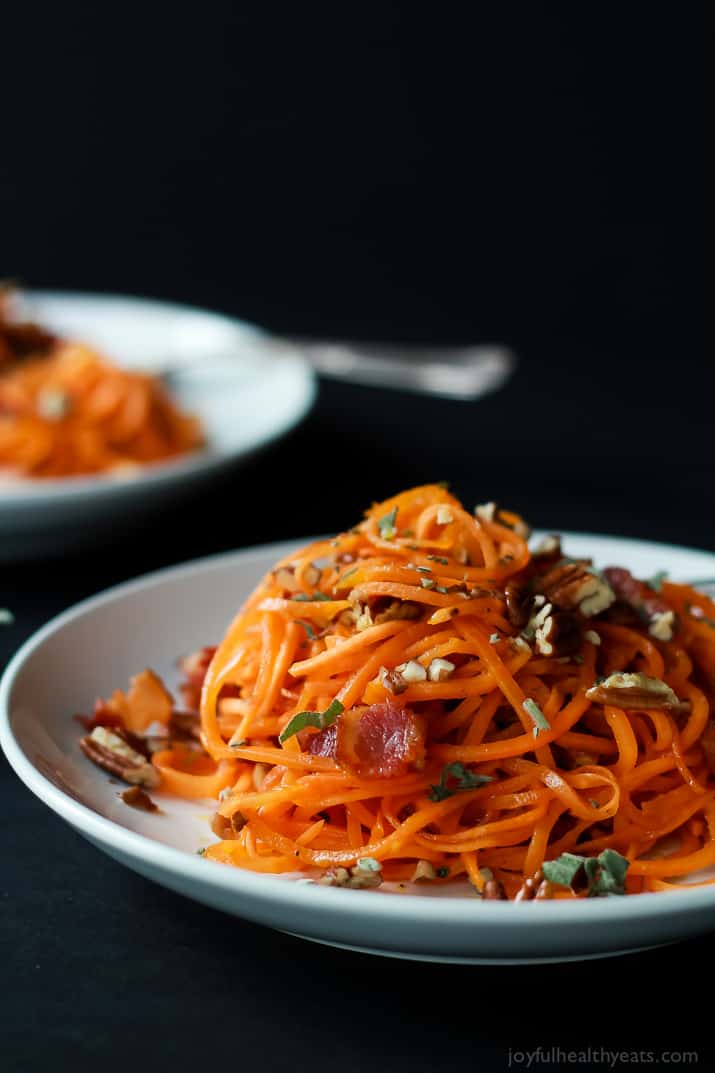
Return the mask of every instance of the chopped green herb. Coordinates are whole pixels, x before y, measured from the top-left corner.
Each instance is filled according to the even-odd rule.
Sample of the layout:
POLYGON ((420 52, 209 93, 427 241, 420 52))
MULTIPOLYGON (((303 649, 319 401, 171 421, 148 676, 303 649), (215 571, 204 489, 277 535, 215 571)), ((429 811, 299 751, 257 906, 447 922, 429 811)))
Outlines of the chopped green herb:
POLYGON ((435 586, 435 591, 441 594, 448 594, 448 590, 446 587, 442 586, 435 586))
POLYGON ((311 624, 304 620, 300 619, 296 619, 295 622, 300 625, 303 626, 306 631, 307 635, 310 640, 316 640, 317 636, 311 624))
POLYGON ((433 801, 438 802, 452 796, 457 792, 473 789, 492 781, 492 777, 471 772, 462 763, 454 762, 444 766, 441 775, 439 784, 431 786, 427 796, 433 801), (456 784, 451 786, 447 784, 451 781, 456 779, 456 784))
POLYGON ((294 601, 303 602, 320 602, 331 601, 331 597, 323 593, 315 591, 312 595, 304 593, 295 594, 291 599, 294 601))
POLYGON ((201 847, 203 848, 200 848, 196 851, 197 855, 203 856, 204 855, 206 851, 206 847, 201 847))
POLYGON ((428 560, 433 561, 439 563, 443 565, 449 565, 449 560, 444 557, 433 555, 427 555, 428 560))
POLYGON ((531 698, 527 698, 523 703, 523 708, 532 720, 534 724, 534 736, 537 737, 540 730, 547 730, 551 729, 551 725, 546 718, 538 704, 531 698))
POLYGON ((489 640, 490 644, 494 645, 499 643, 501 639, 499 633, 495 632, 490 635, 489 640))
POLYGON ((438 878, 446 878, 449 876, 450 872, 449 868, 443 866, 436 869, 436 874, 438 878))
POLYGON ((545 878, 554 884, 566 887, 570 887, 576 875, 583 866, 585 858, 581 856, 565 852, 556 860, 545 862, 542 867, 545 878))
POLYGON ((569 853, 564 853, 554 861, 544 862, 543 873, 546 879, 557 885, 571 887, 578 874, 582 871, 586 882, 586 893, 588 897, 603 897, 625 894, 625 878, 630 862, 615 850, 606 849, 597 857, 586 857, 569 853))
POLYGON ((650 578, 645 580, 645 584, 654 591, 659 592, 662 590, 662 581, 668 577, 668 571, 664 570, 659 570, 650 578))
POLYGON ((396 524, 397 510, 397 506, 394 509, 378 521, 378 527, 381 537, 386 540, 393 540, 397 533, 396 524))
POLYGON ((338 700, 334 700, 324 712, 304 711, 296 714, 289 722, 280 735, 279 741, 282 743, 309 726, 321 730, 331 726, 343 711, 344 707, 338 700))
POLYGON ((417 571, 428 574, 432 573, 432 572, 431 568, 422 566, 417 566, 416 569, 417 571))
POLYGON ((237 748, 242 747, 247 744, 247 739, 243 738, 236 742, 230 743, 230 748, 237 748))
POLYGON ((422 587, 429 590, 434 589, 436 584, 434 579, 428 578, 420 578, 420 583, 422 587))

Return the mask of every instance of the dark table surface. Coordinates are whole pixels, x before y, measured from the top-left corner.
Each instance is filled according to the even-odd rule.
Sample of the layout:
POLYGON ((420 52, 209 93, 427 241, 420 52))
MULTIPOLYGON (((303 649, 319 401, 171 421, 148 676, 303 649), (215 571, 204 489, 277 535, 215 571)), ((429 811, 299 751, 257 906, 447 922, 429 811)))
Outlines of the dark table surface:
MULTIPOLYGON (((83 841, 22 787, 3 759, 0 763, 0 807, 4 828, 0 885, 2 1069, 34 1073, 51 1069, 225 1068, 348 1070, 508 1069, 511 1051, 536 1051, 531 1068, 622 1069, 605 1051, 650 1051, 649 1068, 670 1068, 660 1052, 696 1051, 702 1069, 715 1059, 710 1023, 709 952, 715 956, 715 937, 617 959, 540 967, 457 967, 373 958, 308 944, 206 909, 133 875, 83 841), (590 1057, 571 1063, 566 1052, 590 1049, 590 1057)), ((310 419, 287 440, 189 503, 103 545, 62 559, 0 568, 0 603, 15 611, 15 624, 2 630, 0 656, 6 657, 47 618, 110 584, 166 564, 226 549, 349 526, 369 502, 411 484, 446 478, 468 504, 493 498, 522 512, 535 526, 616 533, 712 548, 715 501, 712 478, 711 408, 698 353, 674 356, 662 341, 639 351, 636 343, 601 351, 563 343, 523 348, 519 373, 503 392, 471 405, 324 382, 310 419), (330 480, 309 496, 310 473, 329 458, 330 480)), ((519 1054, 512 1068, 527 1067, 519 1054)))

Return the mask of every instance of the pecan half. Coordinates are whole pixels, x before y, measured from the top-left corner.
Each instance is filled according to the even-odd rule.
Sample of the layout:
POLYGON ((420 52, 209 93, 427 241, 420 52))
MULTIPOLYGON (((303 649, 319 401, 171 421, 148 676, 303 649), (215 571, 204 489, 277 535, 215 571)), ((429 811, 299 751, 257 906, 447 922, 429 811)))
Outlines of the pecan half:
POLYGON ((83 753, 96 765, 130 784, 140 785, 150 788, 158 786, 160 779, 158 772, 145 757, 115 732, 103 726, 96 726, 90 734, 80 739, 79 746, 83 753))
POLYGON ((690 710, 689 702, 680 701, 674 691, 662 680, 639 673, 615 672, 586 691, 586 696, 591 700, 604 705, 610 705, 628 710, 639 709, 660 709, 679 714, 690 710))
POLYGON ((539 582, 539 590, 560 610, 577 610, 586 617, 591 617, 607 609, 615 601, 615 595, 608 582, 590 571, 585 562, 570 562, 553 567, 539 582))
POLYGON ((532 876, 527 877, 517 892, 514 899, 516 901, 531 900, 541 900, 553 898, 553 890, 552 885, 548 880, 544 878, 542 869, 538 869, 532 876))

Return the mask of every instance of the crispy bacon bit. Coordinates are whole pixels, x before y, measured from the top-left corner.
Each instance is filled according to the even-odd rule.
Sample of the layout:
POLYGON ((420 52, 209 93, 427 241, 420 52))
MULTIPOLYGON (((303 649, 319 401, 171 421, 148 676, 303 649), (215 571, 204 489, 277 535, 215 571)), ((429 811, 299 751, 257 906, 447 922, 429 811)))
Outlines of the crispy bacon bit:
POLYGON ((337 725, 334 724, 314 734, 301 736, 301 748, 312 755, 330 758, 334 759, 336 755, 337 743, 337 725))
POLYGON ((179 668, 187 680, 200 688, 203 684, 204 679, 209 665, 216 651, 216 646, 205 646, 186 656, 179 660, 179 668))
POLYGON ((104 700, 96 700, 94 710, 92 717, 81 714, 76 715, 75 718, 84 728, 89 733, 98 726, 109 727, 123 727, 121 716, 110 708, 104 700))
POLYGON ((120 793, 121 799, 129 806, 141 811, 152 812, 159 812, 159 808, 147 793, 138 785, 134 785, 120 793))
POLYGON ((399 777, 424 764, 426 729, 425 719, 408 708, 400 708, 388 701, 365 708, 348 710, 339 717, 337 724, 337 737, 336 759, 341 766, 362 777, 375 778, 399 777))
MULTIPOLYGON (((618 600, 606 617, 611 621, 627 624, 641 625, 643 621, 649 621, 657 626, 661 616, 670 612, 667 602, 644 582, 637 579, 627 569, 619 567, 610 567, 602 571, 618 600)), ((654 635, 657 639, 670 640, 668 636, 658 637, 657 631, 654 635)))

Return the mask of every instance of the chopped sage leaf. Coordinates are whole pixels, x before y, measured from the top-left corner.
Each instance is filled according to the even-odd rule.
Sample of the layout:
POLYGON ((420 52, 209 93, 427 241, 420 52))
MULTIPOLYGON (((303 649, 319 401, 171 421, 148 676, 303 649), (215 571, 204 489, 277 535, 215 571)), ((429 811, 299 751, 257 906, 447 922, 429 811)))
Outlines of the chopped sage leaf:
POLYGON ((539 730, 547 730, 551 729, 551 725, 546 718, 538 704, 531 698, 527 698, 523 703, 523 708, 532 720, 534 724, 535 736, 537 736, 539 730))
POLYGON ((387 541, 395 538, 397 531, 396 527, 397 507, 395 508, 378 521, 378 527, 381 537, 387 541))
POLYGON ((645 580, 645 584, 654 591, 659 592, 662 590, 662 581, 668 577, 668 571, 664 570, 659 570, 652 577, 645 580))
POLYGON ((331 726, 344 709, 343 705, 338 700, 334 700, 324 712, 306 711, 298 713, 291 719, 282 732, 279 739, 282 743, 309 726, 321 730, 331 726))
POLYGON ((585 879, 587 897, 605 897, 625 894, 625 880, 629 864, 629 860, 613 849, 606 849, 597 857, 586 857, 575 854, 565 853, 555 860, 543 863, 543 873, 546 879, 555 884, 571 888, 577 876, 582 873, 585 879))
POLYGON ((492 781, 492 776, 478 774, 468 770, 460 761, 444 765, 438 785, 432 785, 427 795, 432 801, 438 802, 452 796, 457 792, 473 789, 492 781))

